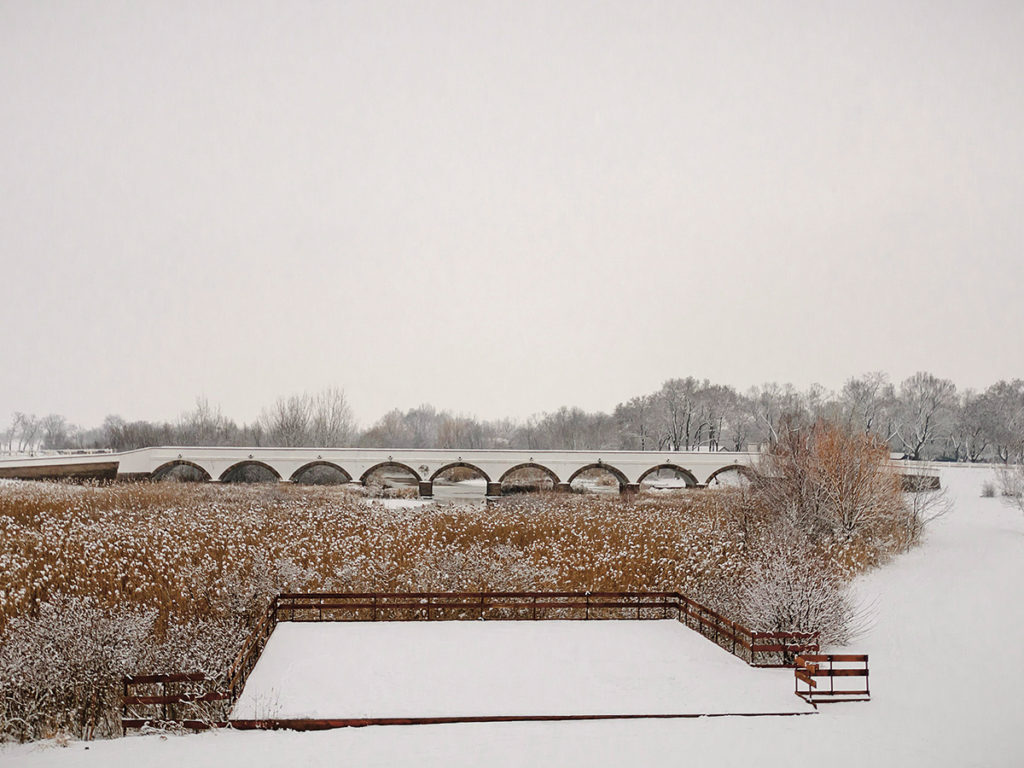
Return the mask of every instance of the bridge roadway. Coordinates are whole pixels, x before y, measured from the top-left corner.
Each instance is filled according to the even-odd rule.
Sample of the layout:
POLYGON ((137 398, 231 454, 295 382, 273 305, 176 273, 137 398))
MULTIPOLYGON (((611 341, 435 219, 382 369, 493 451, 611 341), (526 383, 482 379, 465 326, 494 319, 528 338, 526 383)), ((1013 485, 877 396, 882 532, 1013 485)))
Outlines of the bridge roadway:
POLYGON ((36 457, 0 460, 0 477, 45 478, 94 476, 125 479, 160 478, 172 468, 183 465, 194 467, 206 480, 223 481, 242 467, 260 466, 268 470, 280 481, 300 482, 307 471, 318 466, 334 467, 346 480, 364 483, 376 470, 405 470, 419 483, 420 496, 433 496, 433 482, 443 471, 455 467, 473 468, 487 481, 487 496, 501 495, 501 485, 515 469, 533 468, 548 476, 557 490, 568 490, 572 482, 585 470, 602 467, 617 479, 621 492, 637 491, 645 478, 661 469, 675 469, 690 487, 705 487, 721 473, 750 466, 759 456, 753 452, 697 452, 508 450, 223 447, 153 447, 118 453, 36 457))

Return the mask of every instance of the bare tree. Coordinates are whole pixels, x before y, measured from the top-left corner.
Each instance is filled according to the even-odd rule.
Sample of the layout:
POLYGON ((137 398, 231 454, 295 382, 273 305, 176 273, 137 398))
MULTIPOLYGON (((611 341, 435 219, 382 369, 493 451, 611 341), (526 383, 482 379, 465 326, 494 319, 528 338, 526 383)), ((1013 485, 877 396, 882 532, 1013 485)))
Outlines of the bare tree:
POLYGON ((41 419, 42 442, 41 447, 45 449, 62 449, 70 447, 72 429, 64 416, 57 414, 51 414, 41 419))
POLYGON ((237 441, 238 429, 234 422, 224 417, 218 406, 212 406, 205 397, 198 397, 192 410, 182 415, 179 420, 175 442, 186 445, 208 446, 227 445, 237 441))
POLYGON ((933 443, 937 437, 948 430, 956 400, 956 388, 952 381, 938 378, 928 372, 918 372, 901 383, 899 398, 899 421, 895 435, 912 460, 921 459, 923 451, 933 443))
POLYGON ((321 447, 337 447, 351 445, 355 431, 355 422, 344 391, 337 387, 330 387, 319 392, 312 397, 310 405, 310 427, 312 444, 321 447))
POLYGON ((14 449, 20 452, 28 451, 36 448, 41 436, 42 426, 41 421, 36 415, 20 412, 14 412, 10 433, 14 449))
POLYGON ((958 461, 976 462, 981 460, 989 445, 990 430, 986 410, 988 404, 984 397, 968 390, 964 392, 954 410, 949 439, 951 450, 950 457, 958 461))
POLYGON ((753 420, 760 433, 761 442, 772 446, 780 442, 783 424, 794 417, 802 417, 802 407, 800 395, 791 384, 781 386, 776 383, 769 383, 751 389, 746 400, 753 420))
POLYGON ((693 431, 696 427, 698 393, 701 386, 699 382, 691 376, 684 379, 672 379, 665 382, 659 392, 654 395, 657 415, 659 448, 670 450, 688 450, 691 445, 693 431))
POLYGON ((887 443, 894 437, 894 423, 891 417, 896 399, 895 389, 883 372, 872 372, 858 378, 849 378, 838 397, 843 417, 849 428, 878 435, 887 443))
POLYGON ((278 446, 293 447, 308 445, 312 442, 311 435, 312 405, 308 395, 303 394, 280 398, 261 414, 260 421, 266 433, 266 437, 269 444, 278 446))
POLYGON ((627 402, 617 405, 614 413, 618 426, 622 447, 628 449, 646 451, 650 446, 653 429, 653 408, 651 396, 646 395, 633 398, 627 402))
POLYGON ((982 396, 983 404, 977 416, 985 421, 987 435, 997 458, 1004 463, 1024 463, 1024 380, 1016 379, 1011 381, 1001 381, 989 387, 982 396))

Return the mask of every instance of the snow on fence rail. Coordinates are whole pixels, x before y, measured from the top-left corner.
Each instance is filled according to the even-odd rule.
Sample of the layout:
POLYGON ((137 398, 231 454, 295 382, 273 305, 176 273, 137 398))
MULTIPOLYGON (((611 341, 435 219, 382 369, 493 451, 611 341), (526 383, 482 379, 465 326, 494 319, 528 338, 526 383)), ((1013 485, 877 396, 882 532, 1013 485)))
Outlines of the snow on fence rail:
POLYGON ((553 620, 676 619, 754 667, 790 667, 798 654, 818 651, 817 634, 794 632, 755 632, 676 592, 421 592, 413 593, 282 593, 273 599, 221 679, 211 681, 202 674, 140 675, 124 678, 123 729, 170 723, 197 729, 227 725, 226 711, 237 699, 278 622, 510 620, 553 620), (138 685, 146 688, 146 694, 138 694, 138 685))
POLYGON ((842 701, 870 701, 868 654, 830 654, 806 655, 802 654, 796 657, 794 671, 795 693, 816 707, 818 703, 842 701), (837 690, 835 678, 859 678, 853 684, 852 688, 841 684, 837 690), (827 678, 829 682, 827 691, 823 686, 819 686, 818 678, 827 678), (858 687, 861 677, 863 681, 862 687, 858 687), (805 689, 801 689, 801 683, 805 685, 805 689))

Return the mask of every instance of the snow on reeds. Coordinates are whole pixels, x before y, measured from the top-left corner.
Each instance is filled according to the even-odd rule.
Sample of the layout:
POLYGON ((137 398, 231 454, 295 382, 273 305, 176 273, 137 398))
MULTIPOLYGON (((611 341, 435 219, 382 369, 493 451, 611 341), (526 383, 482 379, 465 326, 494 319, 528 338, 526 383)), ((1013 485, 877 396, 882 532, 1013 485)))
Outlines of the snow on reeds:
POLYGON ((486 508, 439 505, 408 510, 387 509, 345 489, 254 485, 131 484, 94 487, 33 483, 7 483, 0 495, 0 628, 15 616, 32 612, 55 595, 87 596, 106 606, 126 604, 156 611, 162 626, 174 618, 257 612, 271 592, 281 588, 376 591, 486 589, 677 590, 718 604, 735 570, 734 551, 742 545, 740 528, 713 494, 641 497, 634 500, 565 494, 520 495, 486 508))
POLYGON ((763 584, 783 560, 813 558, 800 573, 835 572, 825 606, 839 605, 849 575, 902 548, 884 544, 892 536, 870 527, 868 536, 821 534, 766 560, 780 540, 779 516, 764 499, 742 489, 620 496, 545 493, 511 496, 485 508, 442 504, 413 508, 389 508, 347 488, 314 486, 163 483, 93 485, 5 482, 0 483, 0 740, 35 738, 70 731, 84 736, 116 733, 119 676, 136 671, 202 671, 212 678, 220 674, 273 594, 283 590, 400 591, 510 590, 679 591, 757 629, 821 629, 829 619, 814 579, 794 592, 785 568, 767 606, 763 584))

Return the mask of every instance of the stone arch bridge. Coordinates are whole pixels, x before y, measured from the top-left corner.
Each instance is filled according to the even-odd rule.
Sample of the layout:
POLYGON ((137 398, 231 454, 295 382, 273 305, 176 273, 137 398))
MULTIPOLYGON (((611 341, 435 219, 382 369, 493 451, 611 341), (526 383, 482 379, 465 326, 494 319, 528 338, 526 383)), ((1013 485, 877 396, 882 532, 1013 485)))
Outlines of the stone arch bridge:
POLYGON ((420 496, 433 496, 433 482, 445 471, 457 466, 472 469, 486 481, 487 496, 500 496, 502 483, 515 471, 531 467, 549 478, 556 490, 568 490, 572 482, 586 470, 603 469, 617 480, 621 492, 634 492, 647 477, 661 470, 672 470, 691 487, 705 487, 723 472, 746 470, 759 456, 752 452, 694 452, 441 449, 285 448, 256 447, 153 447, 124 452, 65 456, 45 456, 0 460, 0 477, 42 478, 69 477, 99 477, 129 479, 159 478, 178 466, 187 465, 205 480, 228 481, 242 469, 259 467, 283 482, 300 482, 304 474, 314 467, 326 467, 343 482, 364 482, 379 469, 390 469, 410 474, 419 485, 420 496))

